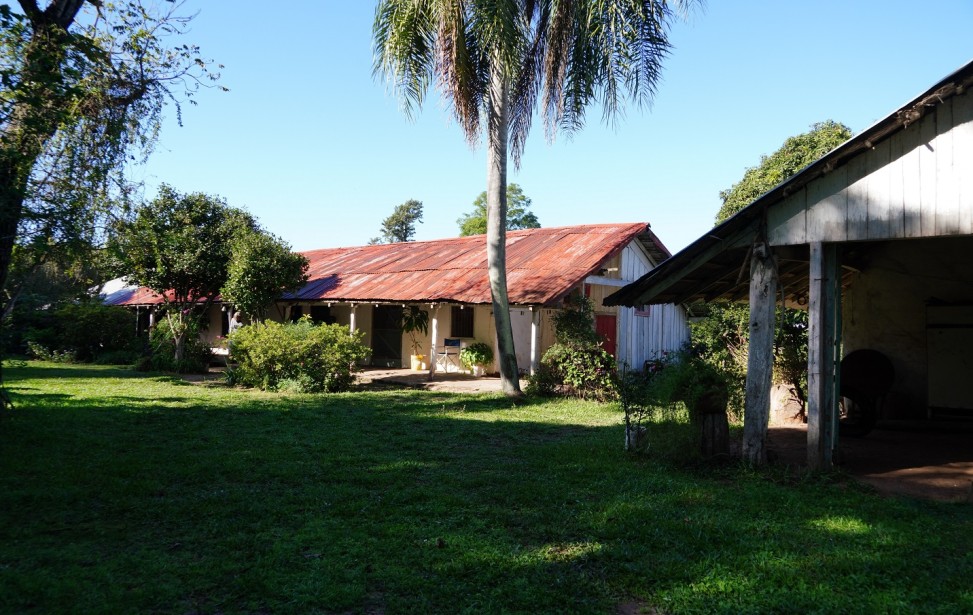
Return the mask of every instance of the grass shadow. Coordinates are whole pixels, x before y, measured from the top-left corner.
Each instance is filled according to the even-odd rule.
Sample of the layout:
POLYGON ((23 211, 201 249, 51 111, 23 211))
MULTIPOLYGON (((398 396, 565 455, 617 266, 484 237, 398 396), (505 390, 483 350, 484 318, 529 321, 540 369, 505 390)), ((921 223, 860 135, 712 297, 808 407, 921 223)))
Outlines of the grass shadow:
MULTIPOLYGON (((0 428, 0 610, 98 610, 262 612, 363 612, 377 604, 389 612, 613 612, 620 601, 632 599, 662 612, 969 611, 973 513, 968 508, 883 499, 830 482, 798 481, 788 484, 741 466, 686 469, 655 452, 635 457, 624 452, 620 410, 614 406, 562 400, 529 400, 515 404, 501 397, 410 391, 320 395, 287 395, 181 386, 155 379, 45 377, 25 377, 22 398, 35 401, 36 411, 0 428)), ((678 424, 654 425, 659 445, 677 440, 678 424)))

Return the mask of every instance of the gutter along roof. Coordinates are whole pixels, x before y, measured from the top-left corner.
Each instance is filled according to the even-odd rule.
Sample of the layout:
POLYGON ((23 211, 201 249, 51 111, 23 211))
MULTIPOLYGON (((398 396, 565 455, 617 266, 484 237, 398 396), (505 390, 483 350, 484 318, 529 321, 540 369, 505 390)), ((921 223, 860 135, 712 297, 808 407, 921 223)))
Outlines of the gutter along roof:
MULTIPOLYGON (((307 251, 302 253, 309 259, 309 282, 297 292, 283 295, 283 301, 385 302, 432 302, 490 304, 491 300, 487 271, 485 235, 458 238, 307 251)), ((670 254, 645 223, 603 224, 507 231, 506 252, 508 297, 512 305, 555 305, 588 276, 597 273, 604 261, 618 253, 633 240, 638 240, 657 263, 670 254)), ((133 289, 130 296, 113 301, 113 305, 160 304, 158 296, 145 289, 133 289)))
MULTIPOLYGON (((738 301, 748 298, 749 286, 748 256, 750 248, 769 208, 793 194, 815 179, 833 170, 892 135, 919 121, 928 109, 973 86, 973 62, 970 62, 858 135, 850 139, 758 198, 732 217, 715 227, 635 282, 606 297, 605 305, 635 306, 645 304, 708 302, 716 300, 738 301)), ((781 284, 788 294, 786 299, 799 303, 806 296, 808 285, 808 249, 806 245, 776 247, 781 284)))

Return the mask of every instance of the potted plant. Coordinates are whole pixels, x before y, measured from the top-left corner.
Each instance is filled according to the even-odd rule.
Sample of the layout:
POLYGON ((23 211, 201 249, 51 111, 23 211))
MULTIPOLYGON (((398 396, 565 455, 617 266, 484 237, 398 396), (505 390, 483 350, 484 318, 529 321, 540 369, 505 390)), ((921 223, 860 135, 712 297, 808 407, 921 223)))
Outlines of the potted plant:
POLYGON ((492 348, 484 342, 477 342, 465 347, 460 352, 460 359, 464 366, 477 376, 482 376, 485 372, 486 367, 492 364, 494 356, 492 348))
POLYGON ((412 370, 418 371, 427 369, 425 361, 425 357, 421 352, 421 343, 419 337, 420 332, 424 337, 428 332, 428 327, 429 317, 427 312, 422 310, 416 306, 409 306, 403 313, 401 326, 402 330, 410 336, 410 344, 412 351, 410 358, 410 366, 412 370))

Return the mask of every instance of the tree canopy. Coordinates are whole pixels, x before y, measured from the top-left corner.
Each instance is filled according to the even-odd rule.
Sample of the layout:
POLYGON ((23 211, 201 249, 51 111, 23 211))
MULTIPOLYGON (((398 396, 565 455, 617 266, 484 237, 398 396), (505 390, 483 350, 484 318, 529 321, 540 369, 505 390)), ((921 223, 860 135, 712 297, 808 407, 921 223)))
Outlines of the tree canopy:
POLYGON ((762 156, 759 165, 747 169, 742 179, 731 187, 720 192, 722 205, 716 217, 716 222, 721 223, 748 205, 760 196, 852 137, 852 131, 843 124, 830 120, 812 124, 810 131, 788 138, 780 148, 769 156, 762 156))
MULTIPOLYGON (((741 180, 719 194, 723 202, 715 221, 721 223, 748 205, 761 195, 792 176, 851 137, 851 130, 846 126, 832 120, 812 124, 810 131, 787 139, 781 147, 771 155, 761 156, 759 165, 746 169, 741 180)), ((736 385, 732 398, 739 405, 746 373, 749 341, 749 305, 721 303, 709 306, 707 317, 692 324, 693 343, 704 352, 706 360, 731 376, 731 382, 736 385)), ((806 400, 807 374, 807 312, 781 307, 778 312, 774 349, 774 376, 776 381, 789 386, 795 399, 803 406, 806 400)))
POLYGON ((235 305, 239 310, 261 321, 266 315, 267 308, 286 292, 294 292, 307 282, 308 260, 303 255, 292 252, 286 242, 266 232, 252 231, 239 233, 233 243, 225 281, 220 292, 222 301, 235 305))
MULTIPOLYGON (((540 223, 536 215, 528 210, 533 201, 524 194, 520 186, 515 183, 509 183, 506 190, 507 202, 507 211, 506 230, 513 230, 535 228, 541 228, 540 223)), ((487 233, 487 193, 484 191, 477 196, 473 203, 474 209, 457 220, 460 230, 460 237, 487 233)))
POLYGON ((126 165, 143 160, 151 150, 160 129, 164 105, 186 101, 203 84, 216 77, 195 46, 171 42, 183 34, 191 18, 178 15, 180 3, 152 3, 145 1, 52 0, 40 6, 36 0, 19 0, 20 13, 0 4, 0 285, 6 290, 14 243, 34 251, 34 261, 43 262, 54 249, 72 242, 76 248, 103 242, 102 232, 126 205, 129 188, 124 175, 126 165))
POLYGON ((395 207, 391 215, 383 220, 381 228, 381 236, 371 240, 369 244, 407 242, 412 241, 416 233, 415 225, 423 219, 423 205, 421 201, 411 199, 395 207))
POLYGON ((113 245, 120 269, 131 283, 146 287, 161 295, 166 306, 166 320, 176 343, 176 362, 181 359, 182 345, 192 320, 215 300, 228 279, 228 269, 237 240, 242 234, 257 232, 258 228, 254 219, 244 211, 229 207, 223 199, 202 193, 182 194, 164 184, 155 199, 137 208, 133 219, 120 224, 118 235, 113 245))

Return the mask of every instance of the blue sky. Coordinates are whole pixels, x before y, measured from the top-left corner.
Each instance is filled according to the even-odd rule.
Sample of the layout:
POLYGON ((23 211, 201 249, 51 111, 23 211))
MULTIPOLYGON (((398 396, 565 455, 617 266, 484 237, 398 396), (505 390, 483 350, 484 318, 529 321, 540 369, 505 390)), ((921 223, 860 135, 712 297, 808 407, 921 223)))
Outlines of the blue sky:
MULTIPOLYGON (((710 228, 720 204, 719 192, 739 180, 746 169, 815 122, 834 118, 858 133, 973 58, 969 30, 973 22, 973 1, 941 0, 922 4, 895 0, 711 0, 703 11, 673 28, 670 41, 675 45, 651 109, 630 108, 614 127, 604 125, 598 108, 591 108, 584 131, 548 144, 540 122, 536 122, 519 171, 512 168, 508 179, 522 186, 543 226, 646 221, 674 253, 710 228)), ((413 122, 406 117, 388 86, 372 75, 371 26, 375 3, 361 0, 302 0, 274 5, 254 0, 186 1, 184 11, 199 11, 185 40, 201 46, 203 54, 225 65, 221 81, 230 91, 207 90, 196 96, 198 106, 185 105, 181 128, 171 108, 155 154, 133 176, 145 180, 149 199, 160 182, 182 190, 216 194, 256 215, 263 226, 299 250, 364 244, 379 233, 380 222, 400 203, 413 198, 424 202, 424 222, 417 227, 417 240, 457 236, 457 220, 485 187, 486 164, 482 144, 471 149, 447 109, 434 95, 413 122)))

